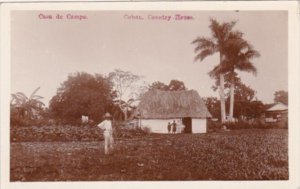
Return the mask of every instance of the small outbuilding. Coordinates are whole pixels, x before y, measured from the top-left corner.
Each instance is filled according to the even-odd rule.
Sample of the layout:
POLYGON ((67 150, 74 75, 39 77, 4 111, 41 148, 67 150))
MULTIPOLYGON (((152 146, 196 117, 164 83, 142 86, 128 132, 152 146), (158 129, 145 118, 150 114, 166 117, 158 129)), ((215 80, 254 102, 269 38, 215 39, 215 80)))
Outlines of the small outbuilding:
POLYGON ((279 102, 280 103, 277 103, 269 105, 263 114, 263 117, 266 124, 277 125, 284 127, 287 127, 288 119, 288 106, 284 104, 279 102))
POLYGON ((193 90, 185 91, 173 91, 151 90, 144 94, 141 99, 139 104, 136 109, 134 113, 134 117, 138 120, 138 126, 142 128, 147 128, 153 133, 168 133, 168 123, 172 123, 175 121, 177 126, 176 133, 182 132, 189 133, 207 133, 207 118, 211 118, 211 115, 206 106, 204 102, 199 95, 197 91, 193 90))

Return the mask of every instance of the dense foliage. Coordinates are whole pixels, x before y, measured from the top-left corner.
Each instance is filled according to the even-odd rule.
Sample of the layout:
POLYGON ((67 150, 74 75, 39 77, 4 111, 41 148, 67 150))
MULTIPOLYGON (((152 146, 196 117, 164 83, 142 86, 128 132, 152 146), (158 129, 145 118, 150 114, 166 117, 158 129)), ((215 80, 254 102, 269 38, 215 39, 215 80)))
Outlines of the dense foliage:
POLYGON ((173 79, 173 81, 172 79, 168 85, 162 82, 158 81, 153 82, 150 86, 149 84, 148 90, 156 90, 173 91, 178 91, 187 90, 187 89, 183 81, 178 81, 180 80, 173 79))
MULTIPOLYGON (((234 115, 233 113, 234 118, 241 119, 250 119, 259 118, 264 110, 265 110, 265 106, 262 101, 257 100, 255 94, 257 93, 251 87, 241 82, 240 78, 236 77, 238 78, 235 78, 234 97, 234 115)), ((204 98, 204 100, 208 109, 214 118, 220 118, 220 101, 215 97, 207 97, 209 98, 204 98)), ((230 90, 226 90, 226 111, 228 115, 229 113, 230 95, 230 90)), ((225 77, 225 88, 229 89, 230 85, 229 78, 226 74, 225 77)), ((213 90, 217 90, 217 86, 216 88, 217 82, 216 84, 214 87, 213 85, 213 90)))
MULTIPOLYGON (((264 110, 264 105, 261 101, 257 101, 256 100, 252 101, 235 101, 234 103, 235 107, 234 112, 234 117, 240 119, 248 119, 246 120, 253 119, 258 119, 261 115, 264 110)), ((229 101, 225 102, 229 104, 229 101)))
POLYGON ((108 79, 99 74, 93 75, 86 73, 82 72, 69 75, 67 80, 63 82, 58 90, 56 95, 50 100, 50 104, 49 106, 50 112, 55 119, 59 119, 63 121, 68 121, 69 123, 73 123, 79 120, 83 114, 90 117, 89 118, 95 121, 100 121, 104 113, 111 109, 113 105, 112 86, 108 79))
POLYGON ((211 114, 213 118, 216 118, 220 120, 221 116, 220 111, 220 101, 216 98, 218 97, 206 97, 208 98, 203 98, 204 101, 206 106, 208 109, 208 110, 211 114))
POLYGON ((287 105, 288 105, 288 92, 283 90, 278 90, 280 91, 276 91, 274 95, 274 102, 277 103, 279 102, 284 104, 287 105))

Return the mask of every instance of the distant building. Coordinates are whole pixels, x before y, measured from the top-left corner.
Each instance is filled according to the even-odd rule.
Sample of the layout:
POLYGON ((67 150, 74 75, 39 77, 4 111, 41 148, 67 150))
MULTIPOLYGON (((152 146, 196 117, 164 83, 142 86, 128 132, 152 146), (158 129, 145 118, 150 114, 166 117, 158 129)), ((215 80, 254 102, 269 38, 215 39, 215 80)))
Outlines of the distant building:
POLYGON ((279 102, 279 103, 272 104, 267 107, 263 114, 264 122, 267 124, 283 126, 287 126, 288 120, 288 106, 284 104, 279 102))
POLYGON ((207 108, 204 102, 199 95, 195 90, 183 91, 171 91, 151 90, 143 95, 139 104, 134 112, 134 116, 138 121, 139 126, 143 128, 147 127, 151 132, 156 133, 168 133, 167 125, 175 120, 179 131, 181 130, 184 124, 184 133, 207 133, 207 119, 212 117, 207 108))

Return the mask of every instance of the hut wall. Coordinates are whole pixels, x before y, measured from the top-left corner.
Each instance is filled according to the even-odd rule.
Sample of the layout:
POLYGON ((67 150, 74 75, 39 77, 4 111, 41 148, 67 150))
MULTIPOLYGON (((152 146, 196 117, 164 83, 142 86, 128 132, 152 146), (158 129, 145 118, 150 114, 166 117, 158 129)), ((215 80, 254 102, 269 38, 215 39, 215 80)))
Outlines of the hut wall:
MULTIPOLYGON (((142 128, 146 128, 146 127, 150 129, 150 132, 155 133, 168 133, 168 129, 167 128, 168 122, 172 123, 174 121, 172 120, 176 120, 175 121, 177 125, 177 133, 180 133, 181 129, 179 127, 182 121, 181 119, 149 119, 142 119, 140 123, 142 128)), ((192 119, 192 133, 206 133, 207 131, 207 124, 206 119, 192 119)))
POLYGON ((146 127, 149 128, 152 133, 168 133, 168 129, 167 128, 168 122, 172 123, 173 121, 174 120, 175 120, 177 124, 182 120, 180 119, 141 119, 141 127, 144 128, 146 127))
POLYGON ((206 119, 192 119, 192 133, 206 133, 207 131, 207 126, 206 119))

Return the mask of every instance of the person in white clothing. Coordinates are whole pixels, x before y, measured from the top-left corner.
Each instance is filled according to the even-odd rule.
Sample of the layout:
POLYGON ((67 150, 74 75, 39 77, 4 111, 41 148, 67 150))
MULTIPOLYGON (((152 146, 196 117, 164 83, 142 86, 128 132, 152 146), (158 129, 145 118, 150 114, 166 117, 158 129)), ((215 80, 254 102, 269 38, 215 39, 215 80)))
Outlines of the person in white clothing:
POLYGON ((110 154, 112 152, 114 143, 113 136, 112 137, 113 132, 112 128, 111 115, 108 113, 106 113, 104 117, 106 119, 97 125, 99 128, 104 130, 104 138, 105 146, 104 144, 105 155, 110 154))

